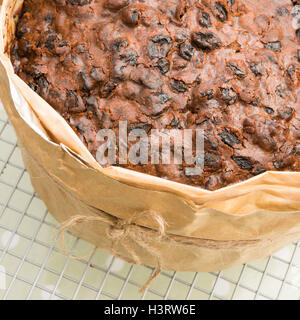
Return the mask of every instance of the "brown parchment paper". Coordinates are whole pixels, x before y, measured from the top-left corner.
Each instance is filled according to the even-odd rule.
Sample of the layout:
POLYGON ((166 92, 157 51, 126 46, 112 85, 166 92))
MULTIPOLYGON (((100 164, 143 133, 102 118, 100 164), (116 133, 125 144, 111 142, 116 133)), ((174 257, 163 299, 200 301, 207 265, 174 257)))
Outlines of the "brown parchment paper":
MULTIPOLYGON (((220 270, 258 258, 267 256, 300 237, 300 172, 268 172, 244 182, 212 192, 197 188, 169 181, 117 167, 102 169, 63 118, 45 101, 34 92, 15 74, 9 59, 9 47, 15 31, 15 25, 23 0, 0 0, 0 97, 17 134, 24 161, 34 187, 46 204, 50 212, 59 222, 63 222, 75 215, 90 216, 109 216, 125 220, 140 212, 154 212, 160 215, 166 223, 167 238, 157 239, 154 235, 158 225, 149 217, 145 216, 134 223, 141 227, 147 238, 147 243, 159 252, 164 268, 173 270, 212 271, 220 270), (22 97, 21 101, 16 101, 12 94, 14 86, 22 97)), ((71 229, 74 233, 102 248, 110 250, 112 241, 107 236, 108 223, 101 221, 74 226, 71 229)), ((150 265, 156 265, 155 258, 144 248, 130 238, 123 239, 137 254, 141 262, 150 265)), ((121 256, 130 258, 130 253, 120 243, 115 249, 121 256)))

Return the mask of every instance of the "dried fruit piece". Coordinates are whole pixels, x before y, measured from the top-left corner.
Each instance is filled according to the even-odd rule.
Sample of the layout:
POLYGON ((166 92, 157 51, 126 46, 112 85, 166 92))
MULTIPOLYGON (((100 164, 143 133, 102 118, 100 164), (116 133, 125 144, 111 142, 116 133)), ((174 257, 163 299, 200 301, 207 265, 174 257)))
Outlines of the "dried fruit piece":
POLYGON ((232 158, 239 167, 240 169, 245 170, 249 170, 249 171, 253 169, 253 165, 251 159, 249 157, 235 156, 230 157, 232 158))
POLYGON ((49 83, 45 76, 43 74, 41 77, 40 75, 36 81, 37 86, 38 84, 39 89, 39 93, 43 96, 47 93, 49 85, 49 83))
POLYGON ((125 39, 117 39, 119 40, 115 40, 112 44, 112 49, 115 51, 120 52, 122 48, 124 48, 128 47, 128 41, 125 39))
POLYGON ((175 79, 172 79, 171 84, 170 82, 171 88, 180 93, 183 93, 187 91, 187 87, 185 83, 183 81, 175 79))
POLYGON ((188 61, 192 60, 194 48, 192 46, 189 42, 184 42, 180 47, 179 54, 182 58, 188 61))
POLYGON ((280 16, 284 16, 289 14, 289 12, 287 8, 285 7, 279 7, 277 10, 277 14, 280 16))
POLYGON ((123 23, 127 25, 132 27, 137 26, 140 18, 140 15, 136 8, 132 7, 129 7, 122 10, 121 16, 123 23))
POLYGON ((91 3, 91 0, 67 0, 68 3, 73 6, 83 6, 91 3))
POLYGON ((109 98, 117 86, 117 83, 114 81, 110 81, 106 83, 103 87, 100 93, 100 96, 103 98, 109 98))
POLYGON ((250 69, 254 75, 258 77, 258 76, 262 76, 262 74, 260 70, 259 65, 255 64, 256 63, 251 63, 250 65, 250 69))
POLYGON ((207 91, 202 93, 201 95, 203 95, 201 96, 207 98, 207 100, 209 100, 213 98, 214 93, 213 89, 211 89, 207 91))
POLYGON ((66 0, 54 0, 56 4, 61 5, 65 5, 66 4, 66 0))
POLYGON ((221 97, 226 103, 230 105, 235 103, 237 100, 237 95, 235 91, 231 88, 220 88, 221 93, 221 97))
POLYGON ((299 42, 300 40, 300 28, 296 30, 296 37, 299 42))
POLYGON ((259 165, 255 170, 253 174, 256 176, 261 174, 267 171, 263 166, 259 165))
POLYGON ((235 75, 239 78, 245 78, 247 73, 246 74, 246 70, 242 68, 243 67, 237 65, 236 63, 231 62, 227 65, 235 75))
POLYGON ((111 10, 118 10, 123 8, 129 5, 129 0, 106 0, 104 4, 105 7, 111 10))
POLYGON ((234 144, 239 144, 241 143, 239 139, 238 138, 235 133, 228 132, 225 128, 222 133, 220 135, 223 142, 227 145, 233 148, 234 144))
POLYGON ((155 66, 158 67, 161 73, 162 74, 166 74, 169 70, 170 64, 169 66, 169 61, 166 59, 160 59, 155 66))
POLYGON ((80 54, 81 53, 85 53, 86 51, 85 45, 83 44, 77 44, 76 48, 76 52, 80 54))
POLYGON ((256 131, 253 137, 253 143, 257 145, 262 149, 269 152, 277 150, 276 149, 276 144, 273 138, 273 137, 266 133, 266 134, 261 130, 260 129, 257 133, 256 131))
POLYGON ((264 107, 265 112, 268 114, 274 114, 274 109, 270 107, 264 107))
POLYGON ((284 120, 289 121, 292 119, 294 113, 294 109, 289 107, 285 107, 287 108, 282 108, 278 110, 278 114, 279 118, 284 120))
POLYGON ((217 2, 215 6, 216 12, 217 10, 216 18, 222 22, 225 22, 228 18, 228 13, 226 9, 221 3, 217 2))
POLYGON ((215 170, 220 169, 222 165, 220 159, 219 160, 219 155, 212 153, 206 153, 204 157, 204 165, 215 170))
POLYGON ((198 49, 207 50, 213 50, 221 46, 221 41, 218 37, 218 36, 211 32, 204 33, 202 32, 194 32, 192 35, 192 42, 198 49))
POLYGON ((72 113, 79 113, 84 111, 85 109, 85 107, 82 99, 81 96, 76 94, 76 92, 69 90, 68 90, 66 95, 65 106, 71 114, 72 113))
POLYGON ((198 19, 199 23, 202 27, 207 28, 211 27, 211 20, 209 14, 203 11, 202 10, 199 14, 198 19))
POLYGON ((151 59, 160 58, 165 58, 170 50, 172 45, 171 44, 171 40, 169 36, 162 35, 158 35, 151 39, 151 40, 148 46, 148 55, 151 59))
POLYGON ((93 79, 88 75, 84 72, 80 72, 79 74, 84 84, 84 88, 87 90, 91 90, 94 87, 95 83, 94 79, 93 79))
POLYGON ((99 101, 97 97, 95 96, 89 96, 86 100, 86 104, 89 106, 94 107, 92 108, 97 109, 99 105, 99 101))
POLYGON ((271 50, 275 52, 279 52, 281 49, 281 42, 279 41, 275 41, 277 42, 270 42, 265 45, 265 48, 271 50))

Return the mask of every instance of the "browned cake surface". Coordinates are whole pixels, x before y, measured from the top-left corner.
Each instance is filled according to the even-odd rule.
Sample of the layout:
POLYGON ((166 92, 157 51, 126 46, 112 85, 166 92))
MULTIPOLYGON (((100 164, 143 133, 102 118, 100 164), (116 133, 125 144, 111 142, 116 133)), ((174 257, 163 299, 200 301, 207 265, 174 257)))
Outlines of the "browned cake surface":
POLYGON ((184 169, 185 165, 127 165, 128 168, 175 181, 206 188, 212 190, 253 177, 267 170, 300 171, 300 30, 296 31, 292 24, 293 1, 285 0, 107 0, 25 0, 23 10, 17 27, 16 38, 11 47, 11 56, 16 73, 24 80, 65 118, 94 156, 97 149, 96 134, 100 128, 112 128, 118 133, 118 120, 127 120, 129 129, 142 128, 146 130, 166 128, 173 129, 202 128, 205 133, 205 169, 201 176, 186 176, 184 169))

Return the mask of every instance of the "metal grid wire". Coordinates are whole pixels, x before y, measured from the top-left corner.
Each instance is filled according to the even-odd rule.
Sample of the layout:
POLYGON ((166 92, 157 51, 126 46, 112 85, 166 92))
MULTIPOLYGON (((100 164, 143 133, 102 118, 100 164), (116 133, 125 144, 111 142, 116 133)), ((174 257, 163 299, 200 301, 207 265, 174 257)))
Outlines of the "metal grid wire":
POLYGON ((28 174, 23 165, 14 132, 0 103, 0 280, 5 272, 6 288, 0 288, 0 299, 114 299, 163 299, 167 300, 188 299, 204 300, 247 299, 291 299, 300 300, 300 253, 299 242, 292 244, 271 257, 217 273, 168 272, 164 271, 160 276, 143 295, 138 295, 138 290, 154 269, 146 266, 134 266, 121 262, 104 251, 95 248, 81 239, 75 237, 68 233, 68 250, 67 254, 61 251, 58 239, 58 225, 43 205, 41 200, 32 188, 28 174), (87 252, 92 252, 89 257, 74 261, 69 255, 87 252))

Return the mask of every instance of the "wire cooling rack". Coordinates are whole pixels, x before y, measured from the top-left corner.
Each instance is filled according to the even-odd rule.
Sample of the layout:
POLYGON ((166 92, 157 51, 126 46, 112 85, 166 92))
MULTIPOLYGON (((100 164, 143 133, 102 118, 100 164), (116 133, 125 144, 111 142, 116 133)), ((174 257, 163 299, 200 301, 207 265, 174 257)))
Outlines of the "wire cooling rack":
POLYGON ((199 300, 262 299, 273 300, 300 299, 300 241, 292 244, 267 259, 263 259, 217 273, 170 272, 165 271, 153 282, 148 290, 142 295, 137 292, 144 283, 154 269, 146 266, 134 266, 115 258, 106 251, 97 249, 90 244, 68 233, 66 235, 66 243, 67 253, 62 252, 58 235, 58 224, 48 212, 42 201, 32 188, 28 174, 24 167, 14 131, 8 120, 0 101, 0 300, 13 299, 57 299, 61 300, 80 299, 156 299, 167 300, 190 299, 199 300), (89 257, 78 260, 71 259, 70 255, 83 256, 90 252, 89 257))

